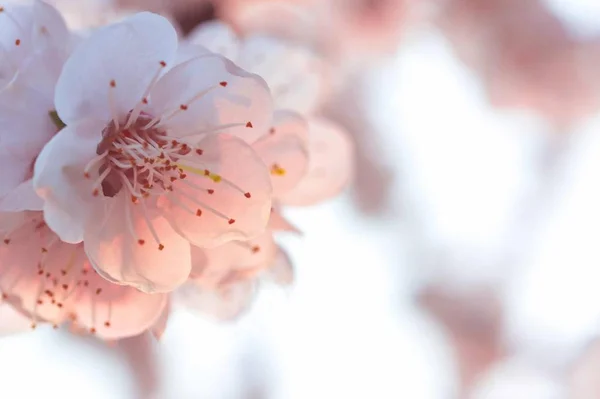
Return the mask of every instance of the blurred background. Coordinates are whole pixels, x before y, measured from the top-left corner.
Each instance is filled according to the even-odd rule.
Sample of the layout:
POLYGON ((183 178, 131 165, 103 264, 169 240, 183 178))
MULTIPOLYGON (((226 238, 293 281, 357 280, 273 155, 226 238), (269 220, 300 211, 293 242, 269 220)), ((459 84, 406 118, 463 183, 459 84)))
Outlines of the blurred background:
POLYGON ((135 9, 151 9, 172 17, 184 34, 203 21, 219 17, 245 32, 263 31, 295 38, 323 54, 331 64, 332 95, 319 112, 347 127, 356 144, 355 180, 342 196, 317 207, 286 210, 286 214, 305 234, 301 237, 281 237, 296 266, 296 282, 288 289, 264 286, 252 309, 238 320, 223 325, 176 308, 160 343, 143 336, 109 344, 47 328, 0 339, 0 382, 8 397, 221 399, 392 398, 439 399, 600 399, 600 68, 600 2, 593 0, 224 0, 133 1, 54 0, 73 26, 88 29, 135 9), (277 8, 292 4, 311 13, 311 26, 284 23, 277 8))

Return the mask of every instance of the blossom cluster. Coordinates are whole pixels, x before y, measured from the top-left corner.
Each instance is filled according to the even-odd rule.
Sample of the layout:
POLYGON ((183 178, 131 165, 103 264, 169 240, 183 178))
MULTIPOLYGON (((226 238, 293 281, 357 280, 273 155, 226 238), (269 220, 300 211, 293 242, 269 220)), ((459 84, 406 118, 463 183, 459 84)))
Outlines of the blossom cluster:
MULTIPOLYGON (((0 164, 0 289, 4 306, 30 325, 68 325, 75 331, 91 333, 103 339, 120 339, 150 330, 159 336, 165 328, 171 306, 180 305, 223 319, 234 318, 250 305, 260 283, 266 279, 285 285, 293 282, 294 270, 289 257, 274 238, 281 231, 298 232, 281 214, 282 207, 311 205, 334 196, 345 186, 352 170, 352 145, 341 127, 317 115, 317 109, 327 92, 327 66, 308 48, 264 35, 239 36, 221 21, 204 24, 183 39, 167 18, 148 12, 136 13, 116 22, 83 31, 70 30, 59 12, 47 3, 37 0, 31 3, 0 5, 0 48, 4 60, 0 66, 0 164)), ((6 318, 0 324, 14 323, 6 318)))

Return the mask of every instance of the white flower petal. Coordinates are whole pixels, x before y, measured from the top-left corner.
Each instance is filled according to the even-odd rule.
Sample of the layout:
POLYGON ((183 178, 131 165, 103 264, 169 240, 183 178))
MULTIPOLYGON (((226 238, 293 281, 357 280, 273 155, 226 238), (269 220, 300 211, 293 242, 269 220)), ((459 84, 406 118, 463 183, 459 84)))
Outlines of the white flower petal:
POLYGON ((108 121, 114 116, 122 118, 141 101, 154 76, 162 71, 164 63, 169 64, 175 55, 177 44, 177 35, 169 21, 160 16, 146 12, 137 14, 121 22, 99 29, 77 47, 65 65, 56 88, 56 108, 61 119, 68 125, 80 119, 93 117, 100 120, 108 121))

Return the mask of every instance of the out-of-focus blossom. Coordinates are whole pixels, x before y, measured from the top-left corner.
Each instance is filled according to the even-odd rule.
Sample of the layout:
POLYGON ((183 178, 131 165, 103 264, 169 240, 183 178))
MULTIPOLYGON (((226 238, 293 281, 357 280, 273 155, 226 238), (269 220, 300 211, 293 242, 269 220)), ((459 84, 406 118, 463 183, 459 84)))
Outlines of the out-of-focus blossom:
POLYGON ((68 244, 61 241, 45 224, 41 212, 26 212, 21 223, 8 230, 3 232, 3 240, 0 246, 0 287, 4 300, 31 316, 31 321, 34 327, 38 322, 48 322, 57 326, 63 323, 71 322, 104 339, 114 339, 136 335, 152 327, 160 317, 167 302, 167 296, 163 294, 148 295, 133 288, 114 284, 105 280, 95 272, 85 254, 82 244, 68 244))
POLYGON ((468 394, 478 382, 481 377, 500 359, 505 355, 502 340, 502 316, 498 301, 493 294, 484 290, 474 290, 470 292, 453 292, 442 287, 431 287, 421 293, 420 298, 421 303, 435 318, 443 327, 447 333, 455 353, 459 372, 461 397, 469 397, 468 394))
POLYGON ((72 48, 74 40, 61 17, 55 9, 40 1, 35 1, 33 5, 0 7, 0 43, 3 53, 3 61, 0 66, 0 123, 2 127, 0 134, 0 166, 2 170, 0 177, 0 210, 9 211, 24 209, 41 209, 41 200, 35 195, 31 182, 34 161, 42 148, 58 130, 52 118, 54 109, 53 99, 55 86, 64 63, 72 48))
POLYGON ((337 60, 346 60, 350 59, 365 61, 371 55, 379 55, 391 52, 396 49, 400 38, 405 29, 413 8, 414 0, 297 0, 268 1, 264 0, 249 1, 243 0, 229 0, 224 2, 221 10, 223 17, 243 32, 267 32, 292 38, 316 45, 320 50, 337 60))
POLYGON ((188 36, 188 42, 201 45, 228 58, 242 68, 258 75, 265 79, 271 90, 276 108, 293 110, 304 115, 313 113, 323 100, 329 89, 329 71, 324 61, 308 48, 280 38, 261 35, 238 36, 230 27, 223 23, 215 21, 207 23, 201 25, 188 36))
POLYGON ((595 70, 600 60, 600 42, 591 40, 579 41, 569 35, 567 31, 539 0, 514 1, 496 0, 482 2, 471 0, 447 0, 440 11, 439 24, 454 46, 459 57, 482 76, 492 103, 502 107, 525 108, 533 110, 560 124, 567 124, 598 109, 600 102, 600 81, 595 70))
POLYGON ((315 118, 309 120, 309 160, 308 171, 296 186, 279 197, 281 204, 301 206, 312 205, 333 197, 339 193, 347 184, 353 173, 354 147, 347 134, 341 127, 325 119, 315 118))
POLYGON ((66 126, 45 147, 35 163, 34 184, 37 192, 44 200, 44 217, 48 225, 62 240, 72 243, 84 242, 85 251, 96 269, 107 279, 151 292, 171 291, 187 279, 191 266, 189 245, 213 246, 237 239, 247 239, 262 233, 267 223, 271 205, 271 188, 269 172, 249 144, 264 135, 272 118, 271 99, 268 88, 261 78, 243 71, 221 56, 203 51, 197 56, 177 65, 172 65, 177 49, 177 35, 168 20, 154 14, 140 13, 119 23, 98 30, 78 46, 66 63, 57 85, 55 103, 58 116, 66 126))

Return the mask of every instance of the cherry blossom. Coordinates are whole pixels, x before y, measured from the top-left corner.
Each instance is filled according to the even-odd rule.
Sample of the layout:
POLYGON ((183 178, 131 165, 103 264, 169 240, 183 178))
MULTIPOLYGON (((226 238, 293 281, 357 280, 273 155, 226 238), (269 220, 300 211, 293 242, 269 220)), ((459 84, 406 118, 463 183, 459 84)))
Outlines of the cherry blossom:
POLYGON ((31 317, 31 326, 35 327, 38 323, 47 322, 57 327, 64 323, 73 323, 89 332, 105 339, 114 339, 136 335, 152 327, 159 319, 167 302, 167 296, 163 294, 145 294, 133 288, 110 283, 98 275, 85 254, 82 244, 68 244, 61 241, 46 225, 41 212, 24 212, 20 223, 2 232, 3 238, 0 247, 0 289, 4 300, 31 317))
POLYGON ((191 267, 189 244, 209 247, 240 239, 247 240, 262 233, 268 221, 271 205, 271 186, 269 172, 250 145, 266 133, 273 116, 270 92, 262 79, 239 68, 223 57, 203 50, 197 56, 175 65, 178 37, 167 19, 151 13, 139 13, 121 22, 97 30, 77 47, 65 64, 56 88, 55 102, 57 113, 66 126, 44 148, 35 162, 34 185, 38 194, 44 201, 44 217, 47 224, 63 240, 70 243, 84 242, 85 251, 96 269, 104 278, 149 292, 169 292, 187 279, 191 267))

